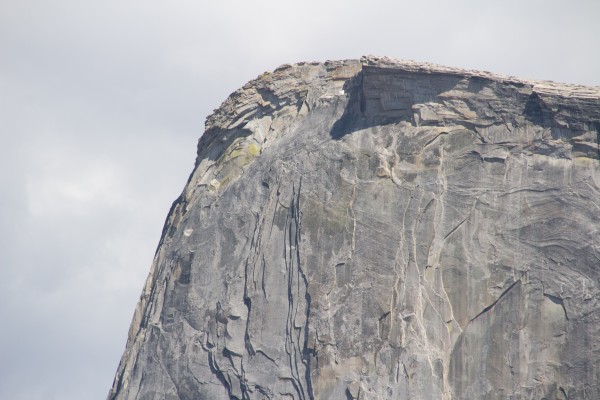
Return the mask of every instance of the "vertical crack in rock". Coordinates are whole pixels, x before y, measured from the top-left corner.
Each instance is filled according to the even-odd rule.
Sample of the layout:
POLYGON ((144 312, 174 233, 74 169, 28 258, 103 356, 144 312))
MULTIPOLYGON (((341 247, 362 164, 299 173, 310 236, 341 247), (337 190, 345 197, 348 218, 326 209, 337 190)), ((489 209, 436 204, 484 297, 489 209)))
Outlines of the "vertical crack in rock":
POLYGON ((287 254, 286 261, 286 268, 288 275, 288 322, 286 330, 286 344, 293 381, 299 399, 313 399, 310 375, 310 355, 308 349, 308 326, 310 314, 310 305, 311 299, 308 289, 308 280, 302 268, 300 245, 301 241, 300 232, 301 225, 300 214, 300 196, 302 184, 301 178, 297 189, 295 184, 292 189, 292 197, 286 222, 288 233, 288 239, 286 245, 287 254), (303 374, 300 367, 304 370, 303 374))
POLYGON ((358 60, 289 64, 264 74, 236 91, 207 119, 205 132, 199 140, 195 166, 183 191, 169 211, 151 269, 134 314, 126 346, 108 400, 253 400, 276 399, 315 400, 338 399, 382 400, 569 399, 600 399, 600 213, 597 199, 600 193, 600 88, 531 81, 428 64, 368 56, 358 60))

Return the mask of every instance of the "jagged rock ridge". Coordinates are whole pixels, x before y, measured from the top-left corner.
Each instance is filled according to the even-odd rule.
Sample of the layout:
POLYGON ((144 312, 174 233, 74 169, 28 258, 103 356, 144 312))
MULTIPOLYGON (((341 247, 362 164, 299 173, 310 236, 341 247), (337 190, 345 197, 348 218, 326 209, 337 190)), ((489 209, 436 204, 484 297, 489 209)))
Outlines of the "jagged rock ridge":
POLYGON ((184 191, 171 208, 152 268, 132 323, 128 342, 108 399, 600 399, 600 152, 600 89, 520 79, 385 58, 367 57, 359 60, 285 65, 259 77, 231 95, 207 121, 205 133, 199 141, 195 168, 184 191))

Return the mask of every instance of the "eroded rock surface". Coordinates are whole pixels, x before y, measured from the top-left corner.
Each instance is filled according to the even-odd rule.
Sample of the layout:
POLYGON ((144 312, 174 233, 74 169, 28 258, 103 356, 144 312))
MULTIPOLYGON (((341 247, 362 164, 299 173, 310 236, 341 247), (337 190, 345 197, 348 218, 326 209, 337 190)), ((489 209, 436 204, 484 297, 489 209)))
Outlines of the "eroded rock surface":
POLYGON ((541 82, 368 56, 361 60, 286 65, 251 82, 233 94, 207 121, 206 131, 199 142, 196 166, 183 193, 173 205, 129 334, 129 340, 108 399, 600 399, 600 89, 541 82))

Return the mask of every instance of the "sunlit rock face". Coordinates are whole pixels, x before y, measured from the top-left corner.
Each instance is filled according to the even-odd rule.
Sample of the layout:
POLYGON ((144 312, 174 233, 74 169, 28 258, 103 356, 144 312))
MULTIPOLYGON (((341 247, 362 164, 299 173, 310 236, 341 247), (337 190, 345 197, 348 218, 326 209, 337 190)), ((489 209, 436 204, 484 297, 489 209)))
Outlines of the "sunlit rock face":
POLYGON ((108 399, 600 399, 600 167, 598 141, 600 134, 600 89, 541 82, 384 58, 366 57, 361 60, 286 65, 251 82, 230 96, 209 119, 199 143, 195 168, 184 191, 170 211, 151 271, 132 322, 129 340, 108 399))

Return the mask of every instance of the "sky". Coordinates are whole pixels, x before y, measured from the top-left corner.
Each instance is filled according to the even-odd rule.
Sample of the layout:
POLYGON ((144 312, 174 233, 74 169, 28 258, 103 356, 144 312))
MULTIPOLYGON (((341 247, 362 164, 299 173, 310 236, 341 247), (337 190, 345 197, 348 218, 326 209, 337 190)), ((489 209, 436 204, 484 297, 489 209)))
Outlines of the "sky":
POLYGON ((0 400, 105 400, 125 346, 129 325, 149 269, 170 204, 180 194, 194 164, 197 139, 202 135, 205 118, 234 90, 262 73, 284 63, 355 58, 369 54, 422 61, 522 77, 600 86, 600 2, 596 0, 415 1, 351 0, 254 1, 130 0, 0 0, 0 400))

